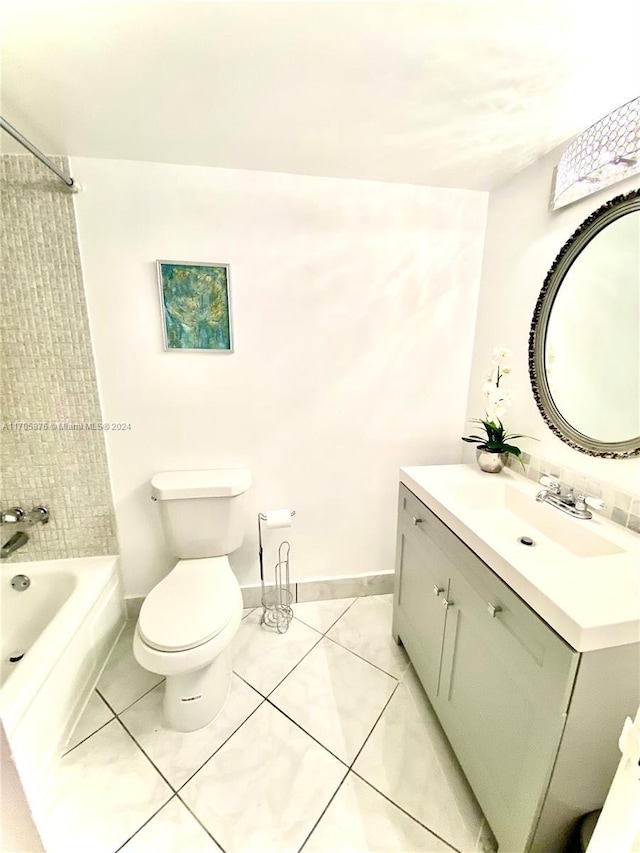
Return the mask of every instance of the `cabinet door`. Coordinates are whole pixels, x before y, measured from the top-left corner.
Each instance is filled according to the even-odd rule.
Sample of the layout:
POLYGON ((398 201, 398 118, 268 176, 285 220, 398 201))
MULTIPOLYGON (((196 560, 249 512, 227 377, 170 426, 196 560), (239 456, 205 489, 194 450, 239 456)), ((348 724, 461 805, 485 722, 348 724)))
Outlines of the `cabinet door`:
POLYGON ((549 781, 562 732, 579 655, 549 628, 528 606, 481 561, 452 535, 452 569, 439 692, 433 706, 502 849, 514 853, 527 850, 549 781))
POLYGON ((449 567, 447 559, 437 546, 419 530, 424 513, 420 512, 418 516, 413 515, 405 497, 401 493, 396 558, 396 586, 394 600, 394 635, 401 639, 423 686, 432 701, 437 693, 446 613, 443 601, 448 591, 449 567))

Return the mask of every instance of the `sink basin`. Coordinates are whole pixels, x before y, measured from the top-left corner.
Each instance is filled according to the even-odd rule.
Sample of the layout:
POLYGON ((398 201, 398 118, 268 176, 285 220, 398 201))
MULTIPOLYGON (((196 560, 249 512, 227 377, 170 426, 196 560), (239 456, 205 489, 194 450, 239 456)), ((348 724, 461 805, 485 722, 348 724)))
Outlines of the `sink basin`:
POLYGON ((487 529, 499 531, 516 539, 526 535, 535 541, 541 535, 548 538, 574 555, 581 558, 607 556, 626 552, 619 545, 592 529, 594 522, 590 520, 575 519, 548 504, 536 502, 534 497, 505 482, 490 482, 453 490, 456 501, 472 512, 477 522, 487 524, 487 529))

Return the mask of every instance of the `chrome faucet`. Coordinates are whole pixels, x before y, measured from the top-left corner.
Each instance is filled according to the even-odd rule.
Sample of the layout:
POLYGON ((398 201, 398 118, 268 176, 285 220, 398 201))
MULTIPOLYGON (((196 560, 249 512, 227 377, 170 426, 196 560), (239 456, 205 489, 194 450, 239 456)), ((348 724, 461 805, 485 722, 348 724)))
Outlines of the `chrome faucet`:
POLYGON ((48 508, 43 506, 35 506, 29 512, 25 512, 21 507, 12 507, 0 513, 0 524, 25 524, 30 525, 38 523, 47 524, 50 516, 48 508))
POLYGON ((592 519, 592 512, 586 507, 590 506, 595 509, 603 509, 606 505, 600 499, 582 494, 575 495, 573 487, 564 486, 559 481, 555 481, 543 474, 539 481, 545 488, 537 493, 536 500, 540 502, 546 502, 575 518, 584 519, 592 519))
POLYGON ((2 511, 0 518, 0 523, 5 524, 20 523, 24 517, 24 510, 20 507, 13 507, 6 510, 2 511))
POLYGON ((24 545, 26 545, 29 540, 29 536, 21 531, 14 534, 0 549, 0 559, 6 559, 14 552, 24 545))

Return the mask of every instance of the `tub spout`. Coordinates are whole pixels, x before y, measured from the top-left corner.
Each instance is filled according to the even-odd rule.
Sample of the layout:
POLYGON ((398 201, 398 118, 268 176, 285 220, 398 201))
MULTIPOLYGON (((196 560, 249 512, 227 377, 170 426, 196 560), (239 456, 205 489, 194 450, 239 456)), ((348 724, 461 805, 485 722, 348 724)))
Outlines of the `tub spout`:
POLYGON ((0 559, 6 559, 14 552, 26 544, 29 540, 29 536, 23 532, 17 532, 0 548, 0 559))

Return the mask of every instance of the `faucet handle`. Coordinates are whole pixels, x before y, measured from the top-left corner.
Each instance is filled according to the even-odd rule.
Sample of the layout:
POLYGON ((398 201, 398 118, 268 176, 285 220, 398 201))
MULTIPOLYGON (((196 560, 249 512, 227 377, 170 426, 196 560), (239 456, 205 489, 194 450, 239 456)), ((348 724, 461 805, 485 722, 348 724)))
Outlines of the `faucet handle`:
POLYGON ((603 500, 590 496, 586 496, 584 499, 586 504, 591 507, 595 509, 600 509, 598 510, 604 509, 606 505, 603 500))
POLYGON ((11 507, 11 508, 2 512, 0 518, 0 523, 7 524, 20 523, 23 519, 25 514, 23 509, 20 507, 11 507))
POLYGON ((587 505, 588 506, 594 509, 601 510, 605 508, 605 503, 600 499, 595 497, 578 494, 575 499, 575 508, 579 510, 586 510, 587 505))
POLYGON ((42 523, 43 525, 48 523, 50 515, 48 508, 43 506, 34 506, 32 510, 24 515, 23 521, 28 524, 42 523))
POLYGON ((559 494, 561 490, 561 485, 559 482, 552 479, 547 475, 542 475, 539 480, 540 484, 541 484, 549 489, 549 491, 555 494, 559 494))

